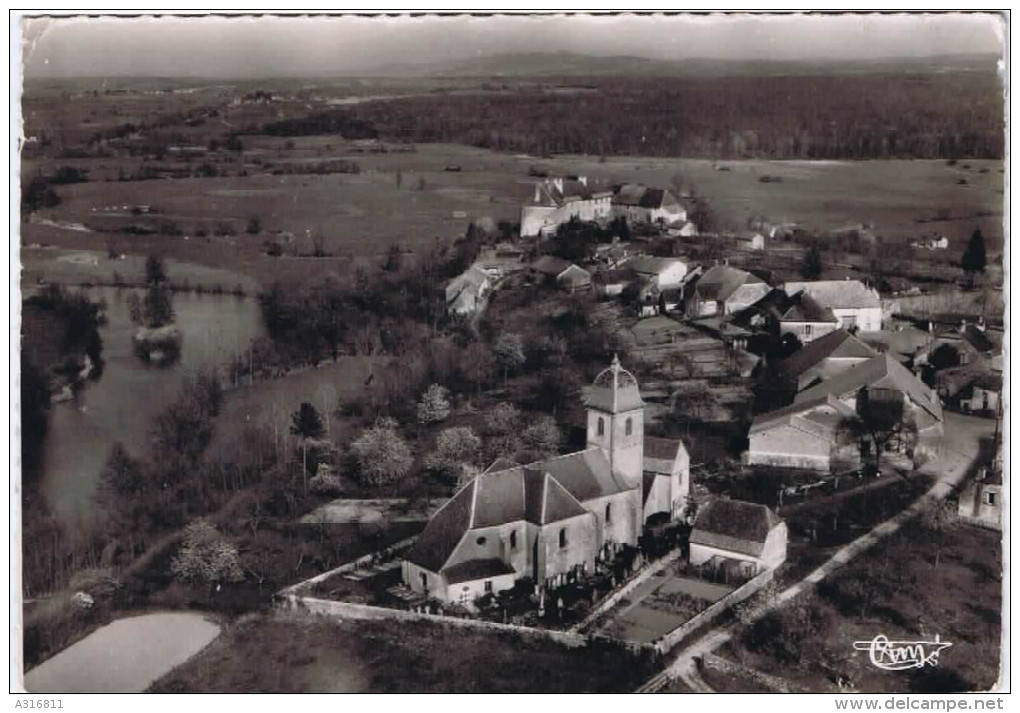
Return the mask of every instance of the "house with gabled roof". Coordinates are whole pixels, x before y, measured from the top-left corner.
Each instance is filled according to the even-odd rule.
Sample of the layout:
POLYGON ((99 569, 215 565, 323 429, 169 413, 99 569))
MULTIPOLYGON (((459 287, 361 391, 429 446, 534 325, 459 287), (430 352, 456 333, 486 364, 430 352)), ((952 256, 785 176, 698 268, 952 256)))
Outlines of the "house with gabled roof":
POLYGON ((505 463, 492 466, 466 484, 435 513, 401 564, 404 583, 415 592, 450 603, 471 604, 477 597, 509 589, 520 579, 529 578, 539 586, 558 586, 577 576, 593 572, 597 561, 613 555, 624 546, 636 546, 648 512, 680 512, 686 504, 686 489, 689 485, 689 459, 680 444, 654 441, 646 457, 644 430, 644 405, 636 379, 614 359, 613 364, 598 375, 587 393, 587 447, 580 451, 524 465, 505 463), (645 493, 646 471, 654 474, 650 495, 645 493), (671 452, 676 462, 667 463, 671 452))
POLYGON ((832 310, 822 305, 806 291, 800 291, 791 295, 789 304, 779 317, 781 335, 794 334, 803 345, 839 328, 840 324, 832 310))
POLYGON ((781 381, 791 387, 794 392, 798 392, 843 372, 860 363, 879 355, 876 351, 855 336, 842 329, 838 329, 810 342, 790 356, 777 363, 775 370, 781 381))
POLYGON ((633 271, 643 281, 659 290, 681 287, 688 272, 688 266, 684 261, 677 258, 644 256, 638 256, 628 259, 622 266, 633 271))
POLYGON ((571 262, 552 255, 543 255, 532 263, 530 267, 533 274, 544 283, 557 286, 569 292, 591 289, 592 283, 591 273, 571 262))
POLYGON ((700 317, 728 315, 746 308, 758 301, 769 293, 770 287, 764 280, 749 272, 727 265, 714 265, 700 276, 694 286, 691 298, 688 302, 687 309, 688 315, 695 318, 700 317))
POLYGON ((535 184, 532 198, 522 206, 520 233, 522 237, 531 237, 555 234, 557 228, 575 218, 584 221, 594 221, 605 220, 610 217, 612 209, 611 203, 612 191, 592 185, 585 176, 565 179, 561 177, 543 179, 535 184))
POLYGON ((616 189, 611 201, 613 215, 626 218, 629 223, 661 223, 667 225, 684 224, 687 219, 687 212, 674 193, 667 189, 646 186, 642 184, 623 184, 616 189))
POLYGON ((853 454, 837 438, 840 419, 855 417, 857 400, 865 390, 871 398, 900 398, 904 406, 904 417, 916 424, 917 438, 907 456, 913 458, 919 455, 938 457, 941 453, 944 434, 942 405, 937 394, 888 354, 879 354, 818 382, 799 392, 791 405, 758 415, 752 423, 749 433, 749 448, 746 455, 747 463, 824 470, 828 470, 836 458, 853 460, 853 454))
POLYGON ((477 265, 472 265, 468 270, 451 280, 445 288, 446 307, 449 314, 472 314, 478 309, 487 293, 491 288, 491 279, 487 273, 477 265))
POLYGON ((805 292, 822 306, 829 309, 839 321, 839 326, 850 331, 877 331, 882 329, 883 316, 881 302, 877 291, 864 285, 861 281, 846 279, 803 282, 787 282, 784 287, 787 293, 792 295, 798 292, 805 292))
POLYGON ((762 504, 719 498, 710 501, 699 509, 690 537, 690 563, 694 565, 707 566, 719 569, 731 564, 737 564, 739 572, 746 579, 767 569, 774 569, 785 561, 788 535, 786 524, 769 508, 762 504))

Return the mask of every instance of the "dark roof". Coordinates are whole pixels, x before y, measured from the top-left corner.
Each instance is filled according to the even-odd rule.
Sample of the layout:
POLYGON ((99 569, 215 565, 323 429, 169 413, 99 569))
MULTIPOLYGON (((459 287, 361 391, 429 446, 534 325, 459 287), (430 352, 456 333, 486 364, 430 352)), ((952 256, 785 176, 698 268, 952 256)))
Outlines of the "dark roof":
POLYGON ((555 277, 561 274, 565 270, 573 264, 568 261, 558 257, 550 255, 545 255, 531 263, 531 268, 534 270, 550 276, 555 277))
POLYGON ((783 321, 798 322, 827 323, 838 323, 837 319, 830 309, 821 305, 806 292, 802 291, 791 296, 791 304, 783 314, 781 318, 783 321))
POLYGON ((542 525, 586 514, 582 501, 625 491, 631 489, 612 470, 604 453, 598 447, 534 463, 498 471, 488 470, 474 478, 437 511, 408 553, 409 560, 433 572, 447 572, 446 566, 469 531, 523 520, 542 525))
POLYGON ((827 394, 838 396, 856 391, 862 388, 895 390, 904 393, 917 405, 921 407, 940 422, 943 417, 941 403, 936 395, 912 373, 887 354, 881 354, 857 364, 846 371, 825 380, 803 391, 795 397, 795 402, 809 401, 827 394))
POLYGON ((691 544, 703 544, 755 556, 760 555, 767 535, 783 521, 765 505, 726 499, 717 499, 709 502, 699 510, 690 538, 691 544))
POLYGON ((669 439, 645 436, 644 441, 644 457, 649 458, 665 460, 674 460, 683 445, 682 441, 675 439, 669 439))
POLYGON ((663 204, 666 193, 663 189, 657 188, 647 188, 639 201, 639 206, 647 208, 659 208, 663 204))
POLYGON ((514 573, 513 569, 501 560, 494 558, 469 560, 452 566, 443 571, 448 582, 452 584, 477 580, 485 578, 514 573))
POLYGON ((857 358, 866 359, 875 357, 878 353, 844 329, 837 329, 807 343, 792 355, 780 362, 778 368, 780 373, 788 378, 794 379, 826 358, 857 358))
POLYGON ((435 513, 408 553, 409 560, 433 572, 438 572, 445 564, 465 533, 471 526, 474 491, 478 478, 477 477, 457 493, 435 513))
POLYGON ((979 352, 983 354, 993 351, 995 346, 982 329, 972 324, 969 324, 962 329, 962 336, 979 352))
POLYGON ((709 301, 725 301, 744 284, 766 284, 763 280, 748 272, 726 265, 715 265, 704 272, 698 280, 695 289, 701 299, 709 301))
POLYGON ((620 367, 618 359, 614 357, 611 367, 602 371, 596 377, 591 387, 587 388, 586 406, 611 413, 618 413, 641 408, 644 404, 637 381, 631 373, 620 367))

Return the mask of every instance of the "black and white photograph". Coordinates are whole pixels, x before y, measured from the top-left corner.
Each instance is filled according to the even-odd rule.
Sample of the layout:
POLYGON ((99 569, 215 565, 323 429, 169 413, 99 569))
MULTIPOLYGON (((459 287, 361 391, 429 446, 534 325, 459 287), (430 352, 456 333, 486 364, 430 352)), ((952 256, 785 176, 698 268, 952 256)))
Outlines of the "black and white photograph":
POLYGON ((741 704, 774 706, 781 693, 799 709, 890 709, 953 693, 961 710, 1001 709, 1009 688, 1008 410, 1009 12, 644 12, 578 11, 182 14, 11 13, 11 688, 22 708, 76 708, 60 696, 86 693, 755 694, 741 704))

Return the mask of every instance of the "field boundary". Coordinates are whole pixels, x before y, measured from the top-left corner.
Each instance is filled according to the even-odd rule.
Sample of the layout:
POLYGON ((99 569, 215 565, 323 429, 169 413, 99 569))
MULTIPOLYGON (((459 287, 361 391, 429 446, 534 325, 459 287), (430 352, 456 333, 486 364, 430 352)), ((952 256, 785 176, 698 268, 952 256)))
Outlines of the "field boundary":
POLYGON ((678 627, 659 638, 653 644, 660 654, 666 654, 693 632, 713 620, 723 612, 731 607, 744 601, 759 591, 774 579, 776 568, 769 568, 715 602, 678 627))
POLYGON ((544 638, 572 648, 584 646, 596 639, 572 632, 544 629, 492 622, 482 620, 416 612, 356 603, 336 601, 296 595, 291 593, 283 595, 283 610, 322 616, 330 616, 360 620, 377 620, 384 619, 404 621, 427 621, 486 631, 544 638))
POLYGON ((676 549, 654 563, 645 567, 642 571, 608 597, 603 600, 580 622, 568 630, 572 632, 580 632, 591 625, 597 619, 608 611, 625 597, 646 581, 680 559, 682 553, 680 549, 676 549))

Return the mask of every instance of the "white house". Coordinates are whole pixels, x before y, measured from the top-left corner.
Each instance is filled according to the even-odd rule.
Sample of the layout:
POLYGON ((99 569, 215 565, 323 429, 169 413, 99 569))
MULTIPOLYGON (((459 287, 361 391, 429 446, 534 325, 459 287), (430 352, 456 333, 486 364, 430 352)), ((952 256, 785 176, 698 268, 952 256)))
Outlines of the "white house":
POLYGON ((489 275, 477 265, 472 265, 468 270, 450 281, 445 290, 447 312, 453 314, 471 314, 477 310, 491 286, 491 281, 489 275))
POLYGON ((612 209, 611 201, 612 192, 589 185, 587 178, 581 175, 575 179, 553 178, 543 180, 536 183, 532 197, 522 208, 520 233, 522 237, 529 237, 554 234, 557 228, 575 218, 585 221, 596 221, 608 219, 611 215, 612 209))
POLYGON ((786 560, 788 534, 786 525, 767 505, 720 498, 709 501, 699 509, 690 537, 690 563, 696 565, 722 567, 735 564, 742 575, 748 578, 765 570, 776 568, 786 560))
POLYGON ((625 217, 629 223, 661 223, 665 225, 677 225, 687 222, 687 212, 675 195, 669 190, 637 184, 624 184, 618 188, 611 200, 613 215, 625 217))
POLYGON ((638 256, 630 259, 623 263, 623 267, 632 270, 644 281, 661 290, 681 287, 688 272, 688 267, 685 262, 677 258, 638 256))
POLYGON ((788 307, 780 316, 780 334, 794 334, 801 343, 805 344, 834 331, 839 328, 839 321, 831 310, 821 305, 806 292, 801 291, 790 295, 790 302, 788 307))
POLYGON ((790 296, 802 291, 808 294, 823 307, 830 309, 839 321, 839 326, 847 330, 874 331, 881 330, 883 317, 880 299, 877 290, 867 287, 858 280, 836 280, 786 283, 784 288, 790 296))
POLYGON ((762 233, 753 231, 739 235, 736 240, 737 247, 741 249, 756 251, 764 250, 766 241, 765 237, 762 233))
POLYGON ((751 306, 769 293, 770 287, 764 280, 748 272, 725 265, 716 265, 703 272, 694 287, 693 294, 687 309, 689 316, 694 317, 721 316, 733 313, 751 306))

